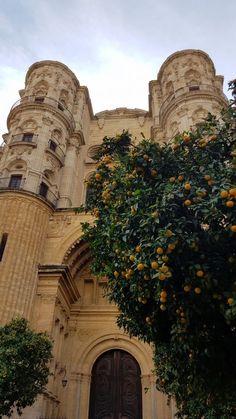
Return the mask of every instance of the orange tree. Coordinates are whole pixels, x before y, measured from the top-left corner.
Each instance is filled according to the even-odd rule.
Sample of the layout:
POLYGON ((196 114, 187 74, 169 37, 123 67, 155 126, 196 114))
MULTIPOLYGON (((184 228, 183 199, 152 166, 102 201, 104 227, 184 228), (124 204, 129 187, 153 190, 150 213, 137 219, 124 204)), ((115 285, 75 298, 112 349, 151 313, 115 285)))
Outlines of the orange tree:
MULTIPOLYGON (((105 138, 98 156, 99 160, 96 172, 89 182, 93 192, 85 210, 92 210, 95 217, 94 225, 83 224, 85 237, 89 241, 93 257, 93 271, 108 278, 107 293, 119 308, 118 324, 131 335, 153 344, 157 379, 157 388, 176 399, 179 418, 206 419, 236 417, 236 215, 236 121, 235 99, 226 108, 220 120, 211 115, 195 129, 176 136, 173 141, 162 146, 150 140, 142 139, 139 144, 132 144, 131 137, 126 131, 114 138, 105 138)), ((235 98, 235 80, 230 84, 235 98)))
POLYGON ((48 336, 44 333, 37 333, 32 331, 24 318, 16 318, 4 326, 0 327, 0 419, 3 416, 12 417, 14 409, 20 416, 25 407, 33 404, 38 394, 43 393, 48 380, 49 370, 49 362, 52 357, 52 343, 48 336))

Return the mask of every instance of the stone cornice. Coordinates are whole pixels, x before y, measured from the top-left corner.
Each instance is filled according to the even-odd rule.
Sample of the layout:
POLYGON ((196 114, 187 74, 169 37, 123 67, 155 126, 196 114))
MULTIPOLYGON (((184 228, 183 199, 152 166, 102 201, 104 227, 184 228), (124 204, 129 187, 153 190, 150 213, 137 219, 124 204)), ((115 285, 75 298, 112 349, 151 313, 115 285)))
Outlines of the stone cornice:
POLYGON ((33 202, 38 205, 45 209, 45 207, 49 209, 52 213, 54 209, 54 208, 52 204, 50 204, 50 202, 45 200, 38 195, 32 192, 25 190, 12 190, 5 188, 7 189, 0 189, 0 200, 1 198, 5 201, 8 197, 8 199, 12 199, 13 202, 16 202, 18 200, 23 202, 27 202, 28 201, 33 202))
POLYGON ((148 111, 136 108, 132 109, 124 107, 120 107, 112 110, 108 110, 102 111, 96 114, 95 113, 95 118, 98 119, 102 119, 102 118, 107 119, 111 119, 130 118, 136 118, 142 116, 147 117, 145 116, 149 116, 149 112, 148 111))
POLYGON ((69 131, 69 132, 73 132, 75 126, 74 122, 72 125, 71 123, 66 115, 60 112, 55 108, 45 103, 40 103, 40 109, 39 106, 36 102, 22 102, 24 103, 19 103, 19 105, 11 109, 7 119, 7 126, 9 131, 10 129, 10 125, 12 118, 14 118, 17 113, 21 113, 28 110, 31 112, 33 111, 40 112, 45 111, 49 111, 52 115, 57 117, 61 122, 65 124, 69 131))
POLYGON ((59 298, 61 297, 67 304, 68 308, 80 298, 80 295, 75 283, 70 273, 69 269, 67 265, 40 265, 38 269, 40 281, 39 280, 38 291, 42 290, 42 295, 46 292, 51 295, 55 292, 59 298))

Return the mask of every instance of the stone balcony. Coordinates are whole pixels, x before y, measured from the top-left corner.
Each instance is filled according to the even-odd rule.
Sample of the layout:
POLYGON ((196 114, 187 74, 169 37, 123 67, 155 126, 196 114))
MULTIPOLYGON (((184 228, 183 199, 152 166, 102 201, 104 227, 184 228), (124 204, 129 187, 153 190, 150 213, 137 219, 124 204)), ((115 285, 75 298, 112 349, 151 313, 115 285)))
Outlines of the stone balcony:
POLYGON ((58 111, 59 115, 66 119, 67 121, 74 130, 75 126, 75 123, 74 118, 71 112, 67 109, 65 105, 58 101, 53 98, 45 96, 27 96, 20 99, 16 102, 13 105, 11 109, 8 118, 8 120, 11 116, 12 112, 20 106, 29 106, 33 107, 38 106, 45 106, 58 111))
POLYGON ((21 175, 14 175, 10 177, 4 177, 0 178, 0 193, 3 191, 28 192, 27 193, 33 194, 35 196, 39 197, 50 204, 55 208, 56 206, 58 197, 48 188, 46 187, 42 188, 42 183, 40 183, 36 189, 37 190, 33 190, 27 183, 27 179, 25 178, 21 175))

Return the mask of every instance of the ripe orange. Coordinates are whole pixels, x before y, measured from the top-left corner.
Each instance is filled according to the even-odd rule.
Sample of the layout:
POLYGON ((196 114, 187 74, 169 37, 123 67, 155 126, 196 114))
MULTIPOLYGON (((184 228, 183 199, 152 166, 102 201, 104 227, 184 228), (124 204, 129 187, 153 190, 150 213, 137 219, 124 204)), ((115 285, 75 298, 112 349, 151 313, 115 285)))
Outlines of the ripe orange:
POLYGON ((234 206, 234 202, 232 200, 228 200, 227 202, 226 200, 226 205, 228 208, 232 208, 234 206))
POLYGON ((151 321, 151 318, 147 316, 145 319, 146 323, 149 323, 150 325, 151 321))
POLYGON ((95 175, 95 179, 98 181, 100 181, 102 177, 100 173, 96 173, 95 175))
POLYGON ((191 191, 191 184, 189 183, 185 183, 184 188, 184 189, 189 191, 190 189, 191 191))
POLYGON ((162 311, 166 311, 166 305, 162 304, 161 303, 160 308, 162 311))
POLYGON ((156 250, 156 253, 160 255, 161 255, 165 252, 164 251, 162 247, 158 247, 156 250))
POLYGON ((156 177, 157 175, 157 170, 153 169, 151 169, 150 173, 152 177, 156 177))
POLYGON ((198 287, 197 286, 194 290, 196 294, 201 294, 201 289, 198 287))
POLYGON ((230 229, 231 229, 231 231, 235 233, 236 231, 236 225, 232 225, 230 229))
POLYGON ((185 142, 189 142, 191 138, 189 134, 185 133, 183 135, 183 139, 185 142))
POLYGON ((231 305, 234 303, 234 298, 228 298, 227 301, 228 304, 231 305))
POLYGON ((187 285, 184 286, 184 291, 186 292, 190 292, 191 290, 191 286, 187 285))
POLYGON ((220 193, 220 197, 223 198, 227 198, 228 196, 228 191, 226 190, 222 190, 220 193))
POLYGON ((144 264, 143 263, 139 263, 137 266, 137 269, 140 271, 144 269, 144 264))
POLYGON ((159 281, 160 280, 162 281, 166 279, 166 275, 164 273, 160 273, 159 277, 159 281))
POLYGON ((191 200, 185 200, 184 203, 185 206, 190 206, 192 204, 191 200))
POLYGON ((152 261, 151 264, 152 269, 158 269, 159 265, 157 261, 152 261))
POLYGON ((130 255, 130 258, 129 256, 130 261, 133 261, 131 262, 135 261, 135 256, 134 255, 130 255))
POLYGON ((138 254, 141 250, 141 246, 138 245, 138 247, 137 245, 135 249, 138 254))
POLYGON ((167 297, 167 292, 164 290, 162 290, 160 294, 160 297, 165 298, 167 297))
POLYGON ((178 178, 179 181, 181 181, 185 178, 184 177, 183 175, 179 175, 178 178))
POLYGON ((174 183, 176 179, 174 176, 172 177, 170 177, 169 180, 171 183, 174 183))
POLYGON ((166 265, 164 265, 160 267, 160 271, 164 273, 167 273, 169 271, 169 267, 166 265))
POLYGON ((204 271, 200 270, 199 269, 196 273, 196 275, 198 278, 202 278, 204 275, 204 271))
POLYGON ((168 249, 170 250, 174 250, 176 246, 176 244, 175 243, 172 243, 168 244, 168 249))
POLYGON ((114 276, 117 278, 119 276, 119 272, 118 271, 114 271, 114 276))
POLYGON ((232 196, 236 197, 236 188, 232 188, 229 190, 229 194, 232 196))
POLYGON ((211 180, 211 176, 209 175, 205 175, 204 178, 206 181, 210 181, 211 180))
POLYGON ((166 301, 166 297, 160 297, 160 302, 162 303, 166 303, 167 299, 166 301))
POLYGON ((179 144, 174 144, 172 148, 173 148, 174 151, 178 149, 180 146, 179 144))
POLYGON ((166 238, 167 237, 171 237, 173 234, 173 232, 169 229, 167 229, 165 233, 166 238))

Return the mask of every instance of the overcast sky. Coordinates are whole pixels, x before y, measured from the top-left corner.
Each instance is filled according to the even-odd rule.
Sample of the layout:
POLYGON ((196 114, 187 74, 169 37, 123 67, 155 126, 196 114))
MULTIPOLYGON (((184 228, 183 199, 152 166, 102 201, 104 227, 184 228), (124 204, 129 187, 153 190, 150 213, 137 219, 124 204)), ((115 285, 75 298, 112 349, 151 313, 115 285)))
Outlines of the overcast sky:
POLYGON ((6 132, 6 118, 12 104, 19 99, 18 90, 24 87, 25 74, 29 66, 36 61, 50 59, 63 62, 75 73, 81 84, 88 87, 93 107, 94 113, 118 107, 124 107, 148 109, 148 82, 156 78, 160 66, 171 53, 188 48, 201 49, 208 53, 214 62, 217 74, 225 75, 225 90, 227 94, 227 81, 236 77, 236 29, 235 25, 236 7, 236 0, 152 0, 0 0, 0 134, 6 132))

